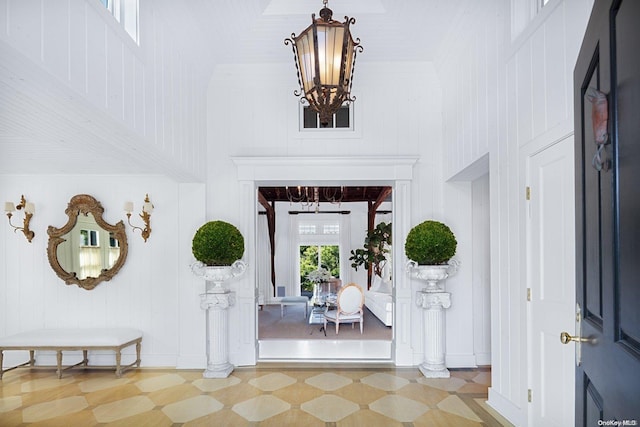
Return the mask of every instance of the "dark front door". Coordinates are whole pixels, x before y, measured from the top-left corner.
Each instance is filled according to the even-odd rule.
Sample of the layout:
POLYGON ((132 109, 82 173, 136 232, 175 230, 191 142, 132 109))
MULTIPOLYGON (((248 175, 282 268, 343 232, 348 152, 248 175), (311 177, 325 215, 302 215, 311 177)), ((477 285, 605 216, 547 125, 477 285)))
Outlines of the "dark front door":
POLYGON ((574 72, 575 122, 577 256, 576 295, 582 314, 574 335, 581 329, 581 335, 590 341, 571 345, 580 345, 581 363, 576 369, 576 426, 616 425, 602 423, 608 421, 619 421, 621 425, 637 425, 640 421, 640 0, 596 0, 574 72), (593 116, 593 105, 598 103, 597 95, 606 95, 607 107, 593 116), (608 126, 597 127, 603 118, 602 112, 608 112, 608 126), (605 141, 599 155, 597 139, 605 141))

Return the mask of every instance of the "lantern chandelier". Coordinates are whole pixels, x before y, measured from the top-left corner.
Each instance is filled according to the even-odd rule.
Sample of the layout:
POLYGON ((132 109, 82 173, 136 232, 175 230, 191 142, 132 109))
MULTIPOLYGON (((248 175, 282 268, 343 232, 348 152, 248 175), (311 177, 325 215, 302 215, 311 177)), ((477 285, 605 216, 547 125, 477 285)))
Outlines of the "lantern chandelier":
POLYGON ((355 19, 345 16, 345 21, 341 23, 332 19, 332 10, 327 7, 328 0, 323 0, 324 7, 320 10, 318 19, 312 14, 312 24, 308 27, 297 37, 293 32, 290 38, 285 39, 285 45, 292 44, 300 90, 293 91, 295 95, 300 97, 301 103, 307 104, 319 114, 321 126, 326 127, 331 121, 334 113, 345 103, 356 101, 351 94, 352 79, 355 66, 356 53, 364 51, 360 43, 360 39, 353 40, 349 28, 350 24, 355 23, 355 19))
MULTIPOLYGON (((293 188, 286 186, 286 195, 291 205, 292 204, 300 203, 302 207, 310 211, 313 207, 315 211, 318 214, 321 200, 321 187, 316 187, 298 186, 293 188)), ((323 187, 322 190, 323 202, 327 202, 336 205, 341 205, 344 195, 344 186, 340 187, 323 187)))

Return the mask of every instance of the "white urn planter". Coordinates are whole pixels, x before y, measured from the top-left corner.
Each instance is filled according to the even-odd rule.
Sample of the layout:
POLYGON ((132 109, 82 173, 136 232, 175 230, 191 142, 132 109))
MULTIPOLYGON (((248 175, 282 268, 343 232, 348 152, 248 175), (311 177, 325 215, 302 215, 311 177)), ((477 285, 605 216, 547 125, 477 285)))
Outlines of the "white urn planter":
POLYGON ((229 280, 244 273, 247 267, 246 263, 240 260, 236 260, 231 266, 208 266, 199 261, 196 262, 191 265, 192 272, 197 276, 203 278, 206 282, 206 293, 214 293, 216 294, 229 292, 229 289, 224 286, 224 282, 229 280))
POLYGON ((451 259, 448 264, 434 265, 420 265, 413 261, 409 260, 406 266, 406 271, 414 278, 425 281, 426 285, 423 289, 424 292, 445 292, 444 280, 456 273, 459 267, 460 263, 458 260, 451 259))
POLYGON ((206 345, 207 367, 203 374, 203 378, 227 378, 235 368, 228 360, 228 337, 229 333, 228 326, 228 308, 235 304, 235 293, 225 286, 225 282, 244 273, 247 267, 243 261, 237 260, 230 266, 207 266, 199 261, 191 265, 192 272, 206 281, 206 292, 200 295, 201 299, 200 307, 206 312, 206 345))

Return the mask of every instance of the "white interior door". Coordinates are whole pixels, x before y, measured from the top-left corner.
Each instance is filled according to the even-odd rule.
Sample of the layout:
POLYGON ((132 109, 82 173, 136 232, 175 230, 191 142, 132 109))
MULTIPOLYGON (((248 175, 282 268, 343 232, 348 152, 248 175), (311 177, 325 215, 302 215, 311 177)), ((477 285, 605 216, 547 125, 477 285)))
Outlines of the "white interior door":
POLYGON ((575 280, 574 177, 573 137, 569 137, 529 157, 529 182, 530 190, 528 230, 528 286, 530 290, 528 340, 530 404, 529 409, 529 425, 536 426, 549 425, 574 425, 574 377, 575 355, 574 346, 561 345, 559 331, 573 331, 575 319, 575 280))

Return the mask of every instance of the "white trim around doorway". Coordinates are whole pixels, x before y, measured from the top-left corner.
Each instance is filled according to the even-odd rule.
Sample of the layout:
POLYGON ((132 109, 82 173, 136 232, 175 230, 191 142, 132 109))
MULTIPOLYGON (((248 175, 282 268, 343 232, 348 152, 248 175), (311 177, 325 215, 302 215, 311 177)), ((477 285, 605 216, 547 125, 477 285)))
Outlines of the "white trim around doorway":
MULTIPOLYGON (((410 229, 411 209, 411 182, 413 178, 413 168, 419 157, 413 156, 380 157, 231 157, 237 168, 241 201, 242 221, 240 227, 249 242, 255 242, 257 218, 257 203, 256 190, 260 186, 286 185, 303 183, 325 185, 337 184, 344 185, 388 185, 393 187, 393 236, 405 236, 410 229)), ((385 360, 399 366, 415 366, 416 359, 411 341, 411 326, 409 313, 412 307, 412 295, 410 278, 403 271, 406 260, 402 245, 393 245, 393 259, 400 261, 393 264, 394 290, 394 324, 393 341, 388 345, 369 349, 366 353, 353 354, 358 357, 375 354, 377 362, 385 360)), ((256 245, 247 245, 246 260, 249 266, 246 276, 237 289, 237 299, 242 311, 242 316, 255 326, 241 329, 240 348, 236 350, 241 365, 253 365, 264 359, 277 360, 278 355, 268 348, 261 349, 257 339, 257 292, 255 267, 257 258, 256 245)), ((299 355, 291 354, 288 358, 308 362, 314 360, 303 351, 299 355)), ((372 346, 374 342, 360 346, 372 346)), ((363 357, 362 361, 372 360, 363 357)))

